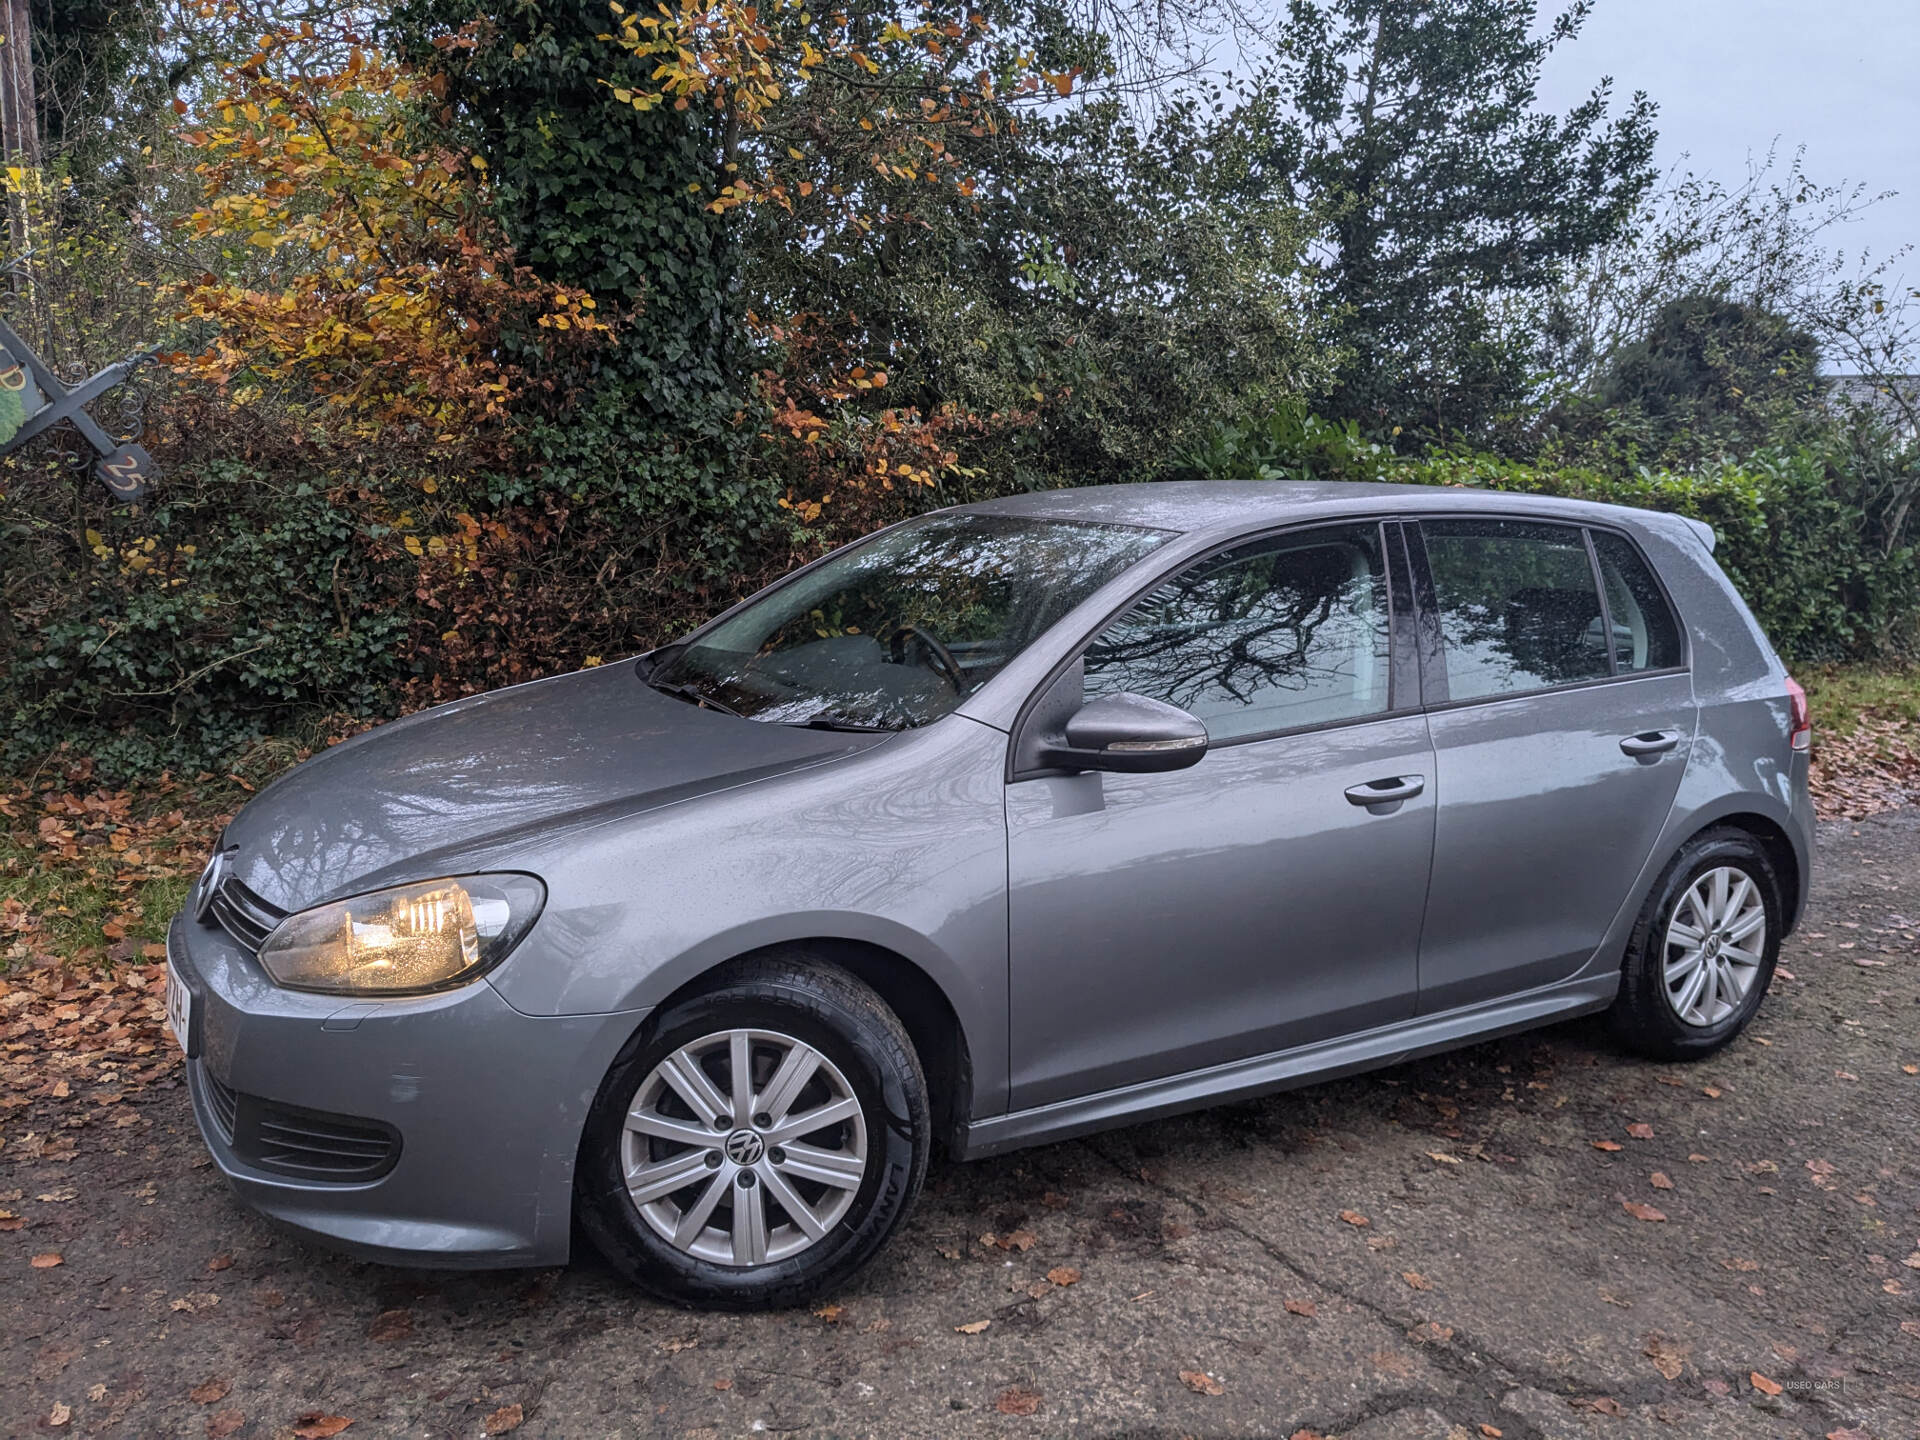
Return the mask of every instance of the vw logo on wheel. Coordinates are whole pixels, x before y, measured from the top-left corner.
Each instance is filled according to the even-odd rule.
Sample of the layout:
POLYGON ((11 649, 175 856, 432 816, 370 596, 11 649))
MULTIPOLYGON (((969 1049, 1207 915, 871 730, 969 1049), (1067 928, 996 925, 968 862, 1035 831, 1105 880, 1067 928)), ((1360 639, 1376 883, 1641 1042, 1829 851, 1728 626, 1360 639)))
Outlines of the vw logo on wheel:
POLYGON ((764 1146, 761 1137, 749 1130, 740 1130, 732 1133, 725 1142, 725 1150, 729 1159, 741 1166, 751 1166, 763 1158, 764 1146))

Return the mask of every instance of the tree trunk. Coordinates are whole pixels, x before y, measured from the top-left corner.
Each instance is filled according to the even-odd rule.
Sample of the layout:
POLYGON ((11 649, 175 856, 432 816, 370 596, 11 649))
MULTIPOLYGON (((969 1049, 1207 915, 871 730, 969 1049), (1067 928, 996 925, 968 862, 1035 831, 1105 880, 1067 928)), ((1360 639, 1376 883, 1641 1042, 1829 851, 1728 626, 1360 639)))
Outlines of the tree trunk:
POLYGON ((35 83, 31 51, 31 31, 28 0, 0 0, 0 76, 0 153, 8 164, 36 166, 40 160, 35 83))
MULTIPOLYGON (((37 108, 28 0, 0 0, 0 165, 37 167, 40 160, 37 108)), ((6 203, 9 244, 8 262, 17 265, 31 243, 26 198, 16 187, 8 186, 6 203)), ((16 269, 11 282, 16 291, 25 284, 24 276, 16 269)))

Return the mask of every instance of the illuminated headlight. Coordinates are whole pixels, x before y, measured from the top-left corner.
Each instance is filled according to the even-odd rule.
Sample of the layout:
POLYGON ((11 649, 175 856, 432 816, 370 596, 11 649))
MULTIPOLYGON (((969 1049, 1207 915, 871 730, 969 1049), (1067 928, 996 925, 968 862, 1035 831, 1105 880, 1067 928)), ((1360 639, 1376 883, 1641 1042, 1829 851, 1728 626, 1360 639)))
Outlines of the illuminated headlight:
POLYGON ((545 887, 538 879, 520 874, 494 874, 430 880, 327 903, 288 917, 268 936, 257 958, 275 982, 290 989, 355 994, 407 994, 438 990, 469 982, 504 959, 532 925, 545 902, 545 887))

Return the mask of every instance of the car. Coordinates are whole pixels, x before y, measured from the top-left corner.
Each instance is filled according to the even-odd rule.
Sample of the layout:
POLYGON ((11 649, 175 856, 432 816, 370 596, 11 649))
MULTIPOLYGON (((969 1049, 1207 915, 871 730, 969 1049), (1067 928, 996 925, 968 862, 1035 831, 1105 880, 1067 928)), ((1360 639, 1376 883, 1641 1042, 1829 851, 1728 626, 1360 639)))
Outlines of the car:
POLYGON ((1712 1055, 1752 1019, 1808 892, 1812 847, 1808 704, 1714 558, 1710 527, 1672 515, 1543 496, 1361 483, 1175 482, 1032 493, 930 512, 821 557, 676 642, 637 657, 450 703, 381 726, 318 754, 267 787, 232 820, 168 938, 170 1011, 205 1143, 241 1200, 268 1217, 356 1255, 415 1265, 560 1265, 578 1230, 625 1276, 670 1303, 736 1309, 793 1305, 834 1290, 874 1256, 912 1208, 934 1149, 962 1160, 1281 1090, 1603 1010, 1629 1045, 1661 1061, 1712 1055))

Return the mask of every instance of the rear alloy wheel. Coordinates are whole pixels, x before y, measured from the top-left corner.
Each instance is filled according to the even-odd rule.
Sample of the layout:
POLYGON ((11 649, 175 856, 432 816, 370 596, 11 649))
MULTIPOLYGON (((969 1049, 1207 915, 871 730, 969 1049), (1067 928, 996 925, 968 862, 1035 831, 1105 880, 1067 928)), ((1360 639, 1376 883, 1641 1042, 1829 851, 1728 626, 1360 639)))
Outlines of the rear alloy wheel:
POLYGON ((798 1304, 840 1284, 874 1254, 910 1208, 924 1174, 930 1131, 925 1085, 917 1057, 899 1022, 871 990, 850 976, 797 959, 751 961, 731 969, 712 990, 672 1003, 631 1041, 604 1081, 588 1125, 578 1184, 581 1224, 612 1263, 640 1286, 677 1303, 745 1309, 798 1304))
POLYGON ((1653 889, 1629 943, 1620 992, 1612 1012, 1616 1030, 1637 1049, 1658 1059, 1692 1059, 1716 1052, 1743 1029, 1762 1002, 1774 969, 1782 930, 1778 880, 1766 851, 1746 832, 1728 829, 1705 832, 1687 843, 1653 889))

